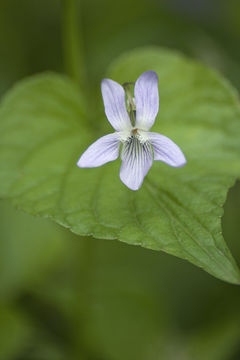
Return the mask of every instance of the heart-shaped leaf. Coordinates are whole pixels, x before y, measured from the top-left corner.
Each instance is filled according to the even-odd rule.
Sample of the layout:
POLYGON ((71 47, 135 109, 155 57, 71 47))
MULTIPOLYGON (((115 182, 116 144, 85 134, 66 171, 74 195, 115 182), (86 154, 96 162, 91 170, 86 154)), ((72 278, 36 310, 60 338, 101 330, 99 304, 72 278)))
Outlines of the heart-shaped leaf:
POLYGON ((10 197, 16 205, 29 213, 49 217, 80 235, 92 235, 97 238, 116 239, 155 250, 161 250, 187 260, 219 278, 234 283, 240 283, 239 271, 221 234, 221 217, 223 213, 222 207, 228 190, 240 172, 240 117, 239 106, 235 92, 224 79, 214 72, 176 53, 158 48, 137 50, 123 56, 111 66, 108 77, 120 82, 135 81, 144 70, 155 70, 159 76, 160 108, 153 130, 169 137, 179 145, 185 153, 188 163, 184 168, 176 169, 156 161, 138 192, 132 192, 121 183, 118 176, 120 162, 116 161, 94 169, 78 169, 76 163, 82 152, 95 140, 111 130, 104 115, 103 104, 95 108, 82 92, 67 78, 59 75, 49 74, 38 75, 22 82, 9 92, 3 101, 0 110, 0 193, 2 197, 10 197))

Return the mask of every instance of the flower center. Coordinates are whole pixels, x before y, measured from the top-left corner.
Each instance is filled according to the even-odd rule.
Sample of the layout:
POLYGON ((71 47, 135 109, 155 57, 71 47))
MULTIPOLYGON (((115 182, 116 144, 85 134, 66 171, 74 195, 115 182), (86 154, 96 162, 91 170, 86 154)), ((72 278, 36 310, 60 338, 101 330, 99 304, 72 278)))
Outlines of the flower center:
POLYGON ((131 133, 131 137, 132 137, 136 138, 141 144, 147 143, 145 142, 149 141, 148 134, 147 132, 143 130, 138 128, 133 128, 135 129, 132 129, 131 133))
POLYGON ((122 143, 127 142, 131 142, 133 139, 138 141, 139 143, 143 144, 149 141, 148 132, 138 128, 134 128, 124 131, 118 132, 119 138, 122 143))

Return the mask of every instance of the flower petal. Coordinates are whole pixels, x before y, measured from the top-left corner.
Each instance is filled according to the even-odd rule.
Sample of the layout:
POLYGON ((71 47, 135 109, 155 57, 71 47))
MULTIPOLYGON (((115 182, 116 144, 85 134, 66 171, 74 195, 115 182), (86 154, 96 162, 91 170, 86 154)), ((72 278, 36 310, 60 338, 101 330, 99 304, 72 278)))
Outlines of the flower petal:
POLYGON ((101 84, 101 88, 103 99, 105 109, 105 113, 109 121, 115 130, 119 131, 129 129, 131 128, 131 123, 126 109, 125 98, 125 92, 122 86, 116 82, 110 79, 104 79, 101 84))
POLYGON ((126 186, 132 190, 137 190, 140 188, 145 177, 152 165, 152 152, 151 145, 148 141, 143 144, 135 137, 131 137, 129 141, 124 143, 121 155, 122 161, 120 172, 120 179, 126 186))
POLYGON ((145 130, 149 130, 153 125, 159 109, 159 103, 158 82, 158 78, 157 74, 153 71, 147 71, 142 74, 137 80, 135 84, 134 95, 135 93, 136 115, 136 127, 145 130))
POLYGON ((106 163, 117 159, 119 154, 119 148, 120 144, 119 137, 117 133, 112 133, 114 134, 109 134, 100 138, 95 142, 91 145, 88 148, 81 156, 77 164, 81 168, 88 168, 97 167, 102 165, 106 163))
POLYGON ((153 147, 154 153, 154 160, 157 160, 162 161, 169 165, 173 167, 180 167, 185 165, 186 164, 186 160, 184 155, 180 148, 171 140, 167 137, 163 135, 157 133, 151 132, 149 132, 148 135, 149 138, 153 147))

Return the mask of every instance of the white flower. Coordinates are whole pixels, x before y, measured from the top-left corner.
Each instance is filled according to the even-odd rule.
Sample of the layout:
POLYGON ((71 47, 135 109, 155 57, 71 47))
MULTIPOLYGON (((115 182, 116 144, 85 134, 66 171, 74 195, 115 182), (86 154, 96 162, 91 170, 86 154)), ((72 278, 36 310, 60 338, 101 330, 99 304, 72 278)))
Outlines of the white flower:
POLYGON ((115 81, 108 79, 102 81, 101 87, 106 116, 116 132, 104 136, 100 138, 90 146, 81 156, 77 164, 80 168, 88 168, 97 167, 109 162, 118 159, 120 144, 122 144, 122 149, 121 154, 122 164, 120 170, 120 179, 126 186, 132 190, 138 190, 141 186, 144 179, 152 165, 153 159, 165 162, 167 164, 174 167, 180 167, 186 164, 186 160, 180 148, 171 140, 163 135, 149 131, 153 125, 159 108, 158 79, 157 74, 153 71, 147 71, 140 76, 135 83, 134 92, 136 110, 134 113, 134 127, 131 123, 125 100, 125 92, 123 87, 115 81))

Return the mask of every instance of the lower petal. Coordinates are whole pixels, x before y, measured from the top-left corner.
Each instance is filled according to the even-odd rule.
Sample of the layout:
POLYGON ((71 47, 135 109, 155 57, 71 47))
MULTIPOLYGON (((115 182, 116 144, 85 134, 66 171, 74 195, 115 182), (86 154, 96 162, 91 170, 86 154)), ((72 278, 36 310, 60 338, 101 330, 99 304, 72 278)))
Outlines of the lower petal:
POLYGON ((180 148, 171 140, 167 137, 158 133, 150 132, 147 134, 152 145, 154 153, 154 160, 157 160, 162 161, 169 165, 173 167, 180 167, 185 165, 186 164, 186 160, 184 155, 180 148))
POLYGON ((119 147, 120 143, 119 141, 119 137, 117 133, 113 133, 102 137, 92 144, 88 148, 82 155, 76 164, 81 168, 88 168, 97 167, 102 165, 106 163, 117 159, 119 154, 119 147))
POLYGON ((151 146, 149 142, 142 144, 137 138, 132 137, 128 142, 124 142, 121 156, 122 160, 122 163, 120 171, 120 179, 126 186, 132 190, 137 190, 140 188, 145 177, 152 165, 152 151, 151 146))

